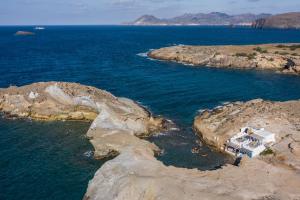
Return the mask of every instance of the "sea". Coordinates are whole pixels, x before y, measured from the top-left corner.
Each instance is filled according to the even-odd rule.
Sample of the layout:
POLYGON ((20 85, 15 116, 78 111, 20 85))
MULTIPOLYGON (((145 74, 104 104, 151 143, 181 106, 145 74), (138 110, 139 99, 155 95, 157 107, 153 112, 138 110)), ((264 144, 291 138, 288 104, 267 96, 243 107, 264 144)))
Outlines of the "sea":
MULTIPOLYGON (((287 75, 266 71, 210 68, 202 66, 195 67, 171 62, 154 60, 146 57, 149 50, 172 45, 231 45, 300 42, 300 30, 256 29, 245 27, 173 26, 142 27, 132 26, 46 26, 44 30, 36 30, 31 26, 0 26, 0 87, 19 86, 42 81, 64 81, 81 83, 109 91, 115 95, 133 99, 149 109, 155 115, 162 116, 174 123, 177 127, 147 139, 158 145, 164 152, 156 158, 166 165, 204 170, 214 170, 231 162, 227 156, 212 149, 198 141, 199 139, 192 129, 193 119, 201 110, 210 109, 232 101, 245 101, 257 98, 280 101, 300 99, 300 76, 287 75), (14 36, 16 31, 34 31, 36 35, 24 36, 14 36), (201 151, 195 154, 190 151, 197 146, 201 151)), ((85 135, 90 125, 86 122, 40 122, 27 119, 6 119, 2 116, 0 120, 0 200, 82 200, 89 181, 105 161, 93 159, 93 148, 85 135)))

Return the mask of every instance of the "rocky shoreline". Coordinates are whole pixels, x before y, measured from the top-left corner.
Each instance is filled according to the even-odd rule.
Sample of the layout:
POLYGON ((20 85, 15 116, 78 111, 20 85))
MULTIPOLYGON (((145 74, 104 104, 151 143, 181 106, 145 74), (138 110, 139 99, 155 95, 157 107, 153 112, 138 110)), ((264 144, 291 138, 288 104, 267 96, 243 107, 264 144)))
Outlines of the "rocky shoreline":
MULTIPOLYGON (((94 146, 98 146, 105 145, 104 138, 102 135, 112 131, 117 135, 117 132, 122 132, 121 138, 125 135, 132 135, 140 137, 146 137, 158 131, 166 128, 167 121, 162 118, 153 117, 150 112, 130 99, 124 98, 118 98, 107 92, 96 88, 75 83, 57 82, 41 82, 25 86, 19 87, 12 86, 6 89, 0 89, 0 111, 6 115, 15 117, 36 119, 37 120, 76 120, 93 121, 90 129, 87 135, 94 146)), ((111 146, 95 148, 95 156, 99 158, 109 157, 112 153, 118 151, 111 146)))
POLYGON ((119 98, 106 91, 98 89, 94 87, 82 85, 77 83, 59 82, 41 82, 19 87, 13 86, 4 89, 0 89, 0 111, 9 116, 30 118, 38 120, 79 120, 94 121, 100 112, 108 107, 116 112, 120 112, 127 107, 132 107, 131 112, 135 111, 137 113, 142 115, 141 119, 147 118, 155 120, 163 120, 159 118, 153 118, 148 110, 129 99, 125 98, 119 98))
POLYGON ((198 66, 202 66, 226 68, 252 69, 271 70, 280 73, 284 73, 300 75, 300 44, 263 44, 261 45, 239 45, 217 46, 190 46, 186 45, 174 46, 154 50, 148 53, 149 57, 154 59, 171 61, 198 66))
POLYGON ((155 158, 155 153, 160 150, 156 145, 140 138, 166 129, 165 119, 154 117, 145 109, 129 99, 116 97, 107 92, 91 87, 73 83, 49 82, 47 83, 38 83, 21 87, 12 87, 0 90, 0 110, 21 117, 33 117, 40 116, 44 119, 57 120, 80 120, 77 116, 79 111, 82 120, 87 119, 85 112, 92 113, 96 116, 87 134, 95 149, 96 158, 114 157, 100 168, 90 182, 84 199, 91 200, 128 199, 132 200, 145 199, 185 199, 190 200, 202 198, 210 200, 241 199, 245 200, 280 199, 288 199, 295 200, 300 198, 299 149, 300 101, 280 102, 268 102, 261 100, 228 104, 210 111, 205 111, 195 118, 194 128, 202 135, 203 139, 221 150, 223 141, 231 135, 241 125, 248 123, 254 126, 265 126, 275 133, 279 142, 273 147, 276 154, 256 159, 243 159, 239 167, 231 165, 224 166, 220 169, 212 171, 199 171, 195 169, 188 169, 166 166, 155 158), (76 113, 76 117, 67 113, 76 113))
MULTIPOLYGON (((207 199, 298 199, 300 196, 298 189, 300 182, 299 170, 296 162, 300 159, 297 155, 297 144, 293 144, 293 155, 289 154, 290 150, 289 142, 291 138, 287 137, 278 143, 276 147, 278 150, 276 156, 270 155, 256 159, 251 159, 244 158, 239 167, 228 165, 214 171, 202 171, 172 167, 168 167, 155 159, 153 150, 150 146, 130 145, 129 151, 124 151, 114 159, 104 164, 97 172, 94 178, 90 183, 84 199, 199 199, 199 197, 207 199), (277 159, 280 153, 285 153, 290 162, 285 164, 294 164, 293 168, 282 164, 277 159), (288 149, 288 151, 280 151, 288 149)), ((287 131, 293 130, 295 132, 288 132, 294 137, 299 135, 299 130, 293 128, 297 128, 299 124, 299 118, 297 110, 290 113, 291 116, 286 116, 285 113, 292 111, 291 108, 296 108, 300 105, 299 101, 285 102, 265 102, 261 100, 256 100, 244 103, 241 102, 232 104, 233 105, 232 111, 236 113, 241 108, 233 106, 236 105, 243 106, 242 113, 254 104, 254 108, 258 108, 260 103, 263 104, 261 110, 260 114, 264 114, 265 110, 272 110, 269 114, 278 114, 277 111, 286 110, 278 121, 288 120, 286 117, 294 116, 286 127, 290 127, 287 131)), ((208 135, 214 137, 216 133, 202 130, 204 135, 208 135)), ((206 118, 210 119, 210 116, 206 116, 207 111, 198 116, 201 118, 206 118)), ((198 129, 198 123, 202 124, 197 117, 195 121, 195 128, 198 129)), ((209 112, 213 115, 220 112, 221 108, 209 112)), ((210 126, 209 122, 203 126, 210 126)), ((259 125, 254 122, 251 125, 259 125)), ((223 113, 226 116, 230 113, 223 113)), ((232 106, 228 104, 226 108, 232 106)))
POLYGON ((274 147, 274 154, 263 156, 253 159, 243 158, 239 166, 228 165, 224 166, 220 169, 212 171, 199 171, 195 169, 190 169, 178 168, 164 165, 154 157, 155 148, 145 144, 139 145, 140 140, 127 143, 128 148, 112 160, 107 162, 99 169, 90 183, 84 199, 87 199, 175 199, 199 199, 199 197, 206 199, 280 199, 291 199, 295 200, 300 198, 300 191, 297 189, 300 185, 299 165, 300 157, 299 138, 300 112, 300 101, 278 102, 267 102, 259 99, 247 102, 237 102, 220 107, 210 111, 205 111, 195 118, 194 127, 201 135, 204 141, 215 146, 215 148, 222 151, 222 143, 232 135, 236 129, 245 124, 256 126, 265 126, 276 134, 278 141, 274 147), (233 122, 234 127, 230 126, 233 122))

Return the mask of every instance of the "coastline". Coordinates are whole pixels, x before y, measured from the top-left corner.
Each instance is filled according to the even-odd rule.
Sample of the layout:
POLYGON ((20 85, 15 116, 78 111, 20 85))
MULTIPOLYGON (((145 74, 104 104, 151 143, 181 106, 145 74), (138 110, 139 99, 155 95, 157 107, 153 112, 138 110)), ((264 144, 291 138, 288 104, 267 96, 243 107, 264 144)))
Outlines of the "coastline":
POLYGON ((279 73, 300 75, 300 45, 297 43, 288 43, 284 44, 272 44, 250 45, 230 45, 222 46, 224 45, 212 46, 191 46, 183 45, 167 47, 151 51, 148 54, 149 57, 154 59, 170 61, 191 65, 195 67, 199 67, 203 66, 221 68, 246 69, 271 70, 279 73))
MULTIPOLYGON (((109 93, 93 88, 72 83, 61 83, 51 82, 49 83, 36 83, 35 87, 40 97, 33 102, 46 103, 57 103, 50 109, 55 111, 58 106, 65 112, 72 111, 79 102, 83 105, 82 109, 96 104, 99 109, 99 114, 93 122, 87 134, 88 138, 95 149, 95 157, 100 158, 114 157, 100 168, 90 182, 84 199, 153 199, 157 198, 190 199, 196 199, 200 196, 207 199, 246 199, 277 198, 294 199, 300 197, 299 189, 299 176, 295 170, 285 168, 267 160, 261 159, 242 159, 240 166, 227 165, 213 171, 204 171, 166 166, 155 158, 155 154, 160 149, 154 144, 139 138, 153 133, 165 127, 164 120, 152 117, 150 113, 132 101, 127 99, 115 97, 109 93), (92 101, 85 102, 72 100, 84 97, 88 92, 92 101), (55 85, 59 95, 54 98, 48 88, 55 85), (243 178, 247 173, 247 180, 243 178), (90 89, 95 92, 89 93, 90 89), (254 182, 258 183, 250 185, 254 182)), ((4 90, 7 95, 1 96, 5 98, 4 102, 10 102, 11 107, 20 106, 19 101, 6 101, 15 98, 27 100, 22 105, 27 105, 32 87, 26 86, 22 87, 4 90)), ((299 100, 285 104, 268 102, 262 103, 265 107, 260 114, 264 114, 274 107, 280 109, 286 107, 291 108, 290 103, 298 106, 299 100)), ((199 118, 214 119, 215 115, 220 116, 221 110, 213 110, 211 114, 203 112, 199 118)), ((238 106, 260 104, 262 99, 244 103, 239 102, 238 106)), ((293 126, 298 123, 297 114, 291 122, 293 126)), ((214 134, 210 131, 205 133, 213 137, 214 134)), ((39 107, 38 111, 43 112, 44 107, 39 107)), ((283 119, 292 119, 287 116, 283 115, 283 119)), ((207 126, 215 125, 212 121, 207 126)), ((236 110, 234 103, 231 109, 236 110)), ((224 112, 226 116, 232 112, 224 112)), ((13 108, 11 112, 17 112, 13 108)), ((31 108, 37 106, 33 104, 31 108)), ((232 106, 228 104, 226 108, 232 106)), ((293 112, 298 112, 295 108, 293 112)), ((240 109, 243 111, 248 109, 240 109)))

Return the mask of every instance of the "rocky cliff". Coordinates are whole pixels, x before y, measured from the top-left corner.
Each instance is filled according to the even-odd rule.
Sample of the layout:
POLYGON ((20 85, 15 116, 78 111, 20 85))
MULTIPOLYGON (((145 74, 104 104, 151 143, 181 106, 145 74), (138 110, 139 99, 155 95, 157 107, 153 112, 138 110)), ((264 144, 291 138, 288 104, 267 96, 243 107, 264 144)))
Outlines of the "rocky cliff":
POLYGON ((255 21, 252 25, 255 28, 282 28, 287 29, 285 28, 299 29, 300 27, 300 12, 293 12, 291 13, 287 13, 276 15, 269 17, 265 18, 261 18, 255 21))
POLYGON ((264 45, 241 45, 219 46, 173 46, 154 50, 148 53, 148 56, 155 59, 173 61, 187 64, 191 64, 197 67, 203 66, 216 67, 238 68, 245 69, 249 68, 256 69, 267 69, 282 73, 300 74, 300 44, 266 44, 264 45))

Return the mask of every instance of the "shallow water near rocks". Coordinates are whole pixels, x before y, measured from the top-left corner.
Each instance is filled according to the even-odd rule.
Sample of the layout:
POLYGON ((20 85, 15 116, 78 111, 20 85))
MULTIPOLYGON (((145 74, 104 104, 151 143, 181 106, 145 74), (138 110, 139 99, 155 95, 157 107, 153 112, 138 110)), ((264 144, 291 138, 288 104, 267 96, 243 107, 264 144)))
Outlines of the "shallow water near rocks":
MULTIPOLYGON (((282 75, 267 71, 218 69, 210 68, 196 68, 179 64, 148 59, 144 53, 152 49, 178 44, 212 45, 219 44, 244 44, 280 42, 300 42, 300 30, 258 30, 247 28, 205 27, 138 27, 116 26, 51 26, 41 31, 37 31, 35 36, 14 36, 15 32, 19 30, 31 31, 33 27, 0 27, 0 57, 0 87, 7 87, 11 85, 22 85, 40 81, 66 81, 77 82, 107 90, 118 96, 128 97, 139 102, 150 109, 154 114, 163 116, 173 121, 180 131, 171 131, 149 139, 157 144, 165 152, 157 158, 168 165, 206 170, 214 169, 227 162, 227 157, 211 150, 203 144, 199 154, 192 154, 191 149, 197 145, 197 138, 192 130, 193 119, 199 110, 215 107, 225 102, 240 100, 244 101, 256 98, 261 98, 273 100, 291 100, 300 98, 300 77, 289 75, 282 75)), ((91 156, 92 146, 84 136, 90 124, 79 122, 32 122, 25 120, 12 120, 0 119, 0 199, 10 200, 17 199, 81 199, 85 192, 88 182, 99 167, 103 162, 93 160, 91 156)))

